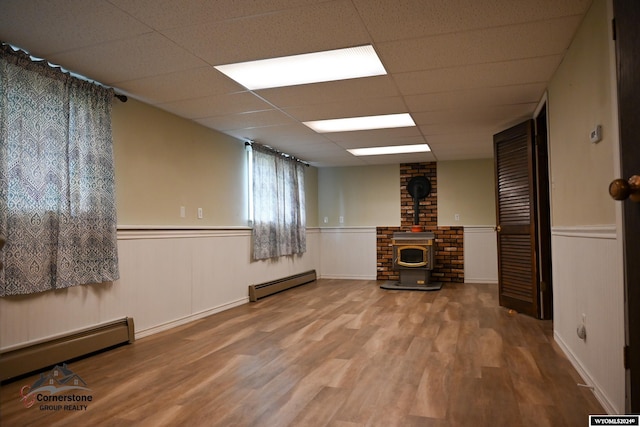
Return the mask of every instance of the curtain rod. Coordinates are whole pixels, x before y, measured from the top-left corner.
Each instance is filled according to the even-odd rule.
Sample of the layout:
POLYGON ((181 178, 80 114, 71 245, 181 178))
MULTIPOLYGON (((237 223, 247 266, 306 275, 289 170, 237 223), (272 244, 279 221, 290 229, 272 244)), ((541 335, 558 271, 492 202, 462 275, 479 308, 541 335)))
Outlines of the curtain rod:
POLYGON ((311 165, 309 163, 286 153, 280 151, 271 147, 265 145, 259 144, 252 140, 248 140, 250 141, 245 141, 245 147, 247 146, 251 146, 251 148, 254 144, 268 151, 270 151, 281 156, 286 157, 300 163, 308 167, 311 165))
MULTIPOLYGON (((37 64, 43 64, 50 69, 59 71, 62 74, 91 83, 95 85, 111 89, 113 89, 101 83, 63 68, 62 66, 51 63, 45 59, 35 57, 26 50, 0 40, 0 48, 9 54, 16 55, 19 57, 22 56, 37 64)), ((128 101, 128 97, 125 95, 114 93, 114 97, 124 103, 128 101)))

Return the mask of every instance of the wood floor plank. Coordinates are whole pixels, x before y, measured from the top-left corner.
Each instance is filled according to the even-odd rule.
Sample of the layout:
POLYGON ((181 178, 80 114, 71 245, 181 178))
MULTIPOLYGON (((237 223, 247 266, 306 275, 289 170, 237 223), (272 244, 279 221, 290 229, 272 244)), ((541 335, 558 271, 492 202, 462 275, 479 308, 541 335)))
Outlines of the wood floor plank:
POLYGON ((170 426, 330 426, 335 427, 396 426, 475 427, 504 425, 569 427, 587 425, 589 414, 604 412, 589 389, 577 386, 582 380, 553 340, 552 322, 536 320, 498 307, 497 286, 480 284, 447 284, 438 292, 391 291, 379 289, 379 281, 321 280, 141 339, 131 344, 70 362, 68 366, 85 380, 93 399, 83 411, 43 409, 43 402, 26 409, 19 398, 21 387, 35 384, 40 372, 0 385, 0 425, 8 427, 29 425, 170 426))
POLYGON ((451 377, 453 359, 449 354, 438 352, 434 352, 424 355, 429 361, 424 370, 414 398, 413 404, 410 410, 410 415, 415 415, 430 418, 442 419, 446 418, 449 397, 451 391, 449 382, 451 377))
POLYGON ((316 395, 292 421, 289 425, 302 427, 313 426, 326 426, 344 402, 349 393, 348 389, 329 387, 323 387, 316 395))
POLYGON ((454 321, 442 321, 437 335, 434 340, 434 350, 441 353, 455 353, 457 349, 458 337, 460 329, 460 322, 454 321))

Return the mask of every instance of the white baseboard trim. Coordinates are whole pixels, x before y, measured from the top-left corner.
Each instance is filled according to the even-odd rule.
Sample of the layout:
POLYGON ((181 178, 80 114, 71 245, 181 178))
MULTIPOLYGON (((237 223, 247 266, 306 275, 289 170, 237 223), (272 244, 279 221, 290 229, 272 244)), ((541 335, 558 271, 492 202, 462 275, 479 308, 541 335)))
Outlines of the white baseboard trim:
POLYGON ((376 280, 376 276, 375 275, 371 276, 367 275, 336 275, 332 274, 326 275, 327 274, 323 274, 317 278, 321 279, 325 279, 346 280, 376 280))
POLYGON ((196 320, 207 317, 213 314, 224 311, 249 302, 249 296, 209 309, 196 313, 168 322, 149 328, 141 330, 135 332, 136 339, 142 338, 189 323, 196 320))
POLYGON ((567 357, 570 362, 584 381, 586 385, 592 387, 593 394, 603 407, 607 413, 611 415, 616 414, 623 413, 625 409, 616 409, 614 404, 609 400, 597 382, 592 377, 587 370, 569 348, 561 337, 555 330, 554 332, 554 339, 560 348, 567 357))
POLYGON ((474 278, 470 279, 465 277, 464 283, 475 284, 498 284, 498 280, 494 278, 486 279, 482 279, 474 278))

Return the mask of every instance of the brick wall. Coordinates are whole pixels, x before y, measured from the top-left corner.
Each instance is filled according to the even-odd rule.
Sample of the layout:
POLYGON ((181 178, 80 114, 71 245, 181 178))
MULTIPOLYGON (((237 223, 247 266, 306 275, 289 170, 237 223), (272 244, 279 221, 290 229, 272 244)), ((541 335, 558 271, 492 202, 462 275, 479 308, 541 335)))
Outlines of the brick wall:
POLYGON ((392 249, 391 242, 394 232, 403 231, 409 231, 414 222, 413 200, 405 187, 413 176, 427 176, 431 183, 431 194, 420 202, 419 217, 419 225, 423 226, 425 231, 434 232, 436 250, 434 254, 434 268, 431 274, 433 281, 450 282, 464 282, 463 231, 463 227, 437 227, 437 165, 433 162, 427 163, 400 164, 401 206, 401 227, 377 227, 377 280, 399 281, 399 273, 392 268, 392 249))
POLYGON ((422 163, 400 164, 400 171, 401 199, 401 227, 410 228, 414 223, 414 212, 413 199, 407 190, 407 185, 411 178, 418 176, 425 176, 431 181, 431 192, 429 196, 419 202, 419 224, 428 227, 437 227, 437 171, 435 162, 428 163, 422 163))

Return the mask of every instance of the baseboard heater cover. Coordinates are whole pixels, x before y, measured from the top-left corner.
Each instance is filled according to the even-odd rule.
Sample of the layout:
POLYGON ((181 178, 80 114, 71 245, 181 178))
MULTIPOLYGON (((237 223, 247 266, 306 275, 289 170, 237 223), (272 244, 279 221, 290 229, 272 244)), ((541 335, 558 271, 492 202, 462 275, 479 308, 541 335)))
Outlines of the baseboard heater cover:
POLYGON ((259 284, 251 285, 249 287, 249 298, 251 302, 254 302, 261 298, 272 295, 279 292, 317 280, 316 272, 314 269, 306 272, 271 281, 259 284))
POLYGON ((59 363, 79 357, 123 343, 133 343, 135 339, 133 318, 127 318, 102 324, 66 335, 17 348, 5 351, 0 351, 0 381, 4 381, 15 377, 40 370, 59 363))

